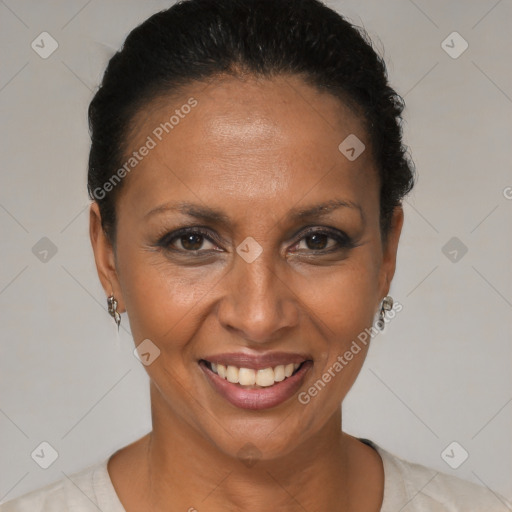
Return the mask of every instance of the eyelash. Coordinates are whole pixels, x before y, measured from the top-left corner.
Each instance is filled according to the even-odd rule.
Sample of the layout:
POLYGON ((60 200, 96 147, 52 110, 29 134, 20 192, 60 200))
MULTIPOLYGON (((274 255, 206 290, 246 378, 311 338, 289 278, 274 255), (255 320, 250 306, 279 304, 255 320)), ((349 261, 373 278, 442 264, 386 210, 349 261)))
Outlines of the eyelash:
MULTIPOLYGON (((187 227, 166 234, 158 240, 157 245, 167 251, 172 252, 190 255, 201 255, 201 253, 210 253, 216 249, 200 250, 202 249, 194 250, 178 249, 170 246, 172 243, 184 236, 192 234, 195 235, 200 235, 212 243, 217 245, 221 245, 207 229, 199 227, 187 227)), ((301 235, 293 245, 295 245, 310 236, 315 235, 324 235, 336 241, 338 245, 329 249, 307 250, 314 254, 329 254, 337 251, 353 249, 356 245, 351 238, 341 231, 335 231, 324 228, 309 228, 302 232, 301 235)))

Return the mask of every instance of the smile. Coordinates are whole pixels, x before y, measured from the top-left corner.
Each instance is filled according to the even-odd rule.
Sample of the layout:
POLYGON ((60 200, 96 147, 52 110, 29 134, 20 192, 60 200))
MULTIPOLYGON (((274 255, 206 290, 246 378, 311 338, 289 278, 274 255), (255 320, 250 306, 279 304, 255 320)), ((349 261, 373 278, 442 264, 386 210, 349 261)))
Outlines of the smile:
POLYGON ((255 410, 262 410, 280 405, 295 395, 300 389, 307 373, 313 365, 313 361, 302 356, 285 354, 279 355, 274 354, 267 357, 252 357, 242 354, 217 356, 214 360, 203 359, 199 360, 199 366, 205 375, 212 388, 222 397, 237 408, 255 410))
POLYGON ((232 384, 240 384, 241 386, 266 387, 273 386, 276 382, 281 382, 290 377, 299 369, 302 363, 291 363, 284 365, 278 365, 273 368, 269 367, 263 369, 241 368, 231 365, 227 366, 205 361, 212 371, 232 384))

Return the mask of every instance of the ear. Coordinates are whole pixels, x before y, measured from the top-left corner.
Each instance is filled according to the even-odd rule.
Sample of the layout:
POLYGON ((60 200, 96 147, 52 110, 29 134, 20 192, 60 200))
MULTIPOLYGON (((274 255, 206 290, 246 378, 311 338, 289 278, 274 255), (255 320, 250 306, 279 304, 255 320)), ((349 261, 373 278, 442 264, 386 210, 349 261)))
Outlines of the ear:
POLYGON ((388 234, 387 241, 383 247, 383 256, 379 280, 379 296, 381 299, 388 295, 391 283, 395 272, 398 244, 404 220, 403 209, 401 205, 394 208, 392 216, 389 233, 388 234))
POLYGON ((98 275, 103 288, 108 297, 113 294, 118 303, 118 311, 121 313, 125 311, 124 303, 121 291, 116 265, 116 261, 114 249, 107 237, 102 227, 100 210, 97 202, 93 202, 90 207, 89 224, 89 232, 95 260, 98 275))

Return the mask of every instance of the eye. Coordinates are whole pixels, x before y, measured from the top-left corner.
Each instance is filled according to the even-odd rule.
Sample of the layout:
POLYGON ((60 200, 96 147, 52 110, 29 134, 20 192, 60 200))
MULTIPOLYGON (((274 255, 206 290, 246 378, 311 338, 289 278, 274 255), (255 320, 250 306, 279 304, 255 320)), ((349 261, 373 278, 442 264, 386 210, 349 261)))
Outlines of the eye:
POLYGON ((219 247, 214 243, 210 234, 206 230, 199 228, 184 228, 166 235, 157 244, 169 250, 174 250, 180 252, 205 252, 213 250, 219 247), (206 246, 204 244, 210 244, 210 247, 206 246))
MULTIPOLYGON (((307 249, 314 250, 324 250, 329 247, 329 242, 328 244, 329 239, 334 240, 323 233, 314 233, 303 238, 300 242, 304 241, 307 249)), ((333 244, 336 245, 336 243, 333 244)))
POLYGON ((294 249, 298 249, 299 251, 314 252, 322 252, 327 253, 354 247, 354 245, 350 238, 344 233, 340 231, 334 231, 323 229, 314 228, 307 231, 302 237, 297 244, 294 245, 294 249))

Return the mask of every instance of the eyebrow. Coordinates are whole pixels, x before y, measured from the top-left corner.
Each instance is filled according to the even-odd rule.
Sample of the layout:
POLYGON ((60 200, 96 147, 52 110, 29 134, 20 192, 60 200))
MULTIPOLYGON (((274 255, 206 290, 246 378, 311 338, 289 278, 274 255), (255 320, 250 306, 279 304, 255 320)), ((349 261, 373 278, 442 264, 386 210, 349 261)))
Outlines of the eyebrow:
POLYGON ((303 209, 292 209, 290 212, 290 216, 302 219, 305 218, 316 218, 324 216, 339 208, 349 208, 358 211, 362 221, 364 222, 365 218, 363 210, 359 204, 352 201, 338 199, 335 199, 322 203, 303 209))
MULTIPOLYGON (((179 202, 175 203, 166 203, 152 209, 144 215, 145 219, 164 212, 174 211, 205 221, 216 222, 220 224, 229 225, 231 219, 220 210, 188 202, 179 202)), ((292 208, 285 217, 292 219, 310 219, 319 218, 324 216, 339 208, 347 208, 355 210, 359 213, 361 219, 365 224, 365 216, 362 207, 358 204, 352 201, 339 199, 334 199, 304 208, 292 208)))

